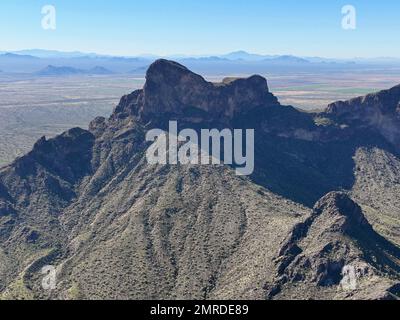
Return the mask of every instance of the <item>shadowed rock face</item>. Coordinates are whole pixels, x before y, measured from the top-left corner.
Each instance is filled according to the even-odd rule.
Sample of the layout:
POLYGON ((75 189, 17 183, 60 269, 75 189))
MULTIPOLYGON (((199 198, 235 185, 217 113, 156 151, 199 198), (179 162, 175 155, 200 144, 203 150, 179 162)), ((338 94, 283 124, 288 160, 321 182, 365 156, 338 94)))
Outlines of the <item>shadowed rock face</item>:
POLYGON ((381 133, 388 140, 399 148, 400 146, 400 84, 388 90, 384 90, 377 93, 367 95, 367 96, 355 98, 348 101, 342 101, 336 102, 328 106, 326 112, 330 117, 341 124, 352 125, 356 124, 373 127, 381 133))
POLYGON ((384 90, 377 93, 369 94, 363 97, 356 98, 346 101, 339 101, 331 104, 327 107, 326 112, 337 117, 355 117, 362 118, 360 117, 371 115, 375 113, 380 113, 386 115, 399 115, 400 111, 400 84, 388 90, 384 90))
POLYGON ((54 139, 48 140, 44 137, 37 141, 32 150, 29 154, 15 161, 15 168, 23 177, 33 173, 35 167, 41 166, 51 171, 56 175, 69 182, 74 183, 78 181, 84 176, 90 173, 91 167, 91 148, 94 142, 94 136, 87 131, 80 128, 74 128, 60 135, 54 139))
POLYGON ((219 122, 228 122, 236 115, 248 112, 257 107, 267 107, 271 105, 279 105, 276 98, 269 92, 266 79, 260 76, 253 76, 247 79, 237 79, 229 82, 215 83, 207 82, 200 76, 190 71, 178 63, 166 60, 158 60, 149 67, 146 76, 146 83, 143 90, 138 91, 122 100, 118 111, 132 112, 146 121, 162 115, 168 115, 175 117, 191 119, 196 122, 218 119, 219 122))
POLYGON ((290 298, 299 299, 350 298, 375 299, 398 294, 400 249, 392 243, 400 244, 399 148, 386 129, 397 130, 396 105, 398 88, 349 102, 330 106, 326 112, 319 114, 304 113, 290 106, 282 106, 269 91, 266 80, 259 76, 242 79, 226 79, 221 83, 210 83, 175 62, 159 60, 149 67, 145 87, 123 97, 109 119, 99 117, 92 121, 88 130, 72 129, 53 139, 40 138, 31 152, 0 171, 0 298, 173 299, 241 299, 290 298), (185 126, 196 129, 211 127, 255 128, 255 174, 247 179, 239 178, 227 166, 150 166, 145 159, 145 131, 176 119, 185 126), (362 277, 359 288, 349 293, 338 290, 342 267, 347 264, 353 265, 362 277), (57 265, 59 282, 55 291, 48 293, 41 289, 41 266, 57 265), (371 115, 383 114, 393 127, 378 125, 371 115), (364 103, 370 112, 355 106, 364 103), (347 192, 357 199, 358 204, 348 197, 347 192))

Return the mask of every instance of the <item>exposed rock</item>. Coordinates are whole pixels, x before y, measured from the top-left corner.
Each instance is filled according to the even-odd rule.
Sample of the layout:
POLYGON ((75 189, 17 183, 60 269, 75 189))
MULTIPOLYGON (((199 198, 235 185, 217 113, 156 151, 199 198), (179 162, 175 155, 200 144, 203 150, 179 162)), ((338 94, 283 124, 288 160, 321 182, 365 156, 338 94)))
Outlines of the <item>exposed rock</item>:
POLYGON ((276 282, 265 286, 268 298, 295 298, 301 289, 307 287, 307 295, 314 298, 320 296, 325 298, 343 299, 350 291, 352 295, 363 295, 376 299, 386 295, 391 286, 399 283, 400 267, 398 263, 400 256, 400 249, 376 233, 366 219, 360 207, 344 193, 338 192, 332 192, 322 198, 315 206, 310 217, 306 221, 295 226, 283 245, 276 259, 277 269, 276 282), (354 288, 342 288, 346 275, 344 270, 352 270, 354 288), (371 285, 376 287, 374 296, 370 296, 371 285))
POLYGON ((237 115, 248 112, 257 107, 267 107, 271 105, 278 105, 277 99, 269 92, 266 79, 260 76, 253 76, 247 79, 236 79, 228 82, 216 83, 208 82, 198 75, 192 72, 185 67, 175 62, 161 59, 153 63, 149 68, 146 75, 146 83, 143 90, 136 91, 130 95, 123 97, 116 111, 120 111, 137 114, 146 121, 165 115, 172 117, 189 118, 198 118, 209 121, 217 119, 221 122, 227 122, 237 115))
POLYGON ((77 181, 91 170, 91 148, 94 142, 94 138, 92 134, 85 130, 78 128, 74 128, 60 135, 54 139, 48 140, 44 137, 38 140, 35 144, 32 151, 26 155, 16 160, 14 165, 17 172, 24 176, 33 173, 33 170, 37 169, 39 165, 49 170, 61 178, 72 183, 77 181))
POLYGON ((342 101, 336 102, 328 106, 326 113, 337 122, 342 124, 351 125, 358 122, 358 125, 371 126, 377 129, 383 136, 398 147, 400 147, 400 110, 399 106, 400 102, 400 84, 388 90, 384 90, 377 93, 367 95, 367 96, 355 98, 348 101, 342 101))
POLYGON ((369 94, 365 96, 356 98, 346 101, 339 101, 331 104, 327 107, 326 112, 337 117, 344 117, 348 116, 350 120, 352 117, 361 119, 364 117, 371 121, 370 117, 374 117, 378 114, 399 116, 400 90, 400 84, 388 90, 384 90, 377 93, 369 94))

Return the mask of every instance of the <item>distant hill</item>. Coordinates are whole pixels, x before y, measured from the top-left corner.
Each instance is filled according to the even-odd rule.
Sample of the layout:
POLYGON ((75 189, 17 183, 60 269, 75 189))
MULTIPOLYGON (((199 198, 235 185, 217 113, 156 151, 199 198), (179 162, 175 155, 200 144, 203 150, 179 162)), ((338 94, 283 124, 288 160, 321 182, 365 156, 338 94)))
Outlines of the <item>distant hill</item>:
POLYGON ((219 57, 227 60, 238 61, 238 60, 243 61, 247 61, 263 63, 286 63, 290 64, 297 63, 307 63, 311 62, 304 58, 291 55, 265 55, 249 53, 245 51, 236 51, 228 54, 219 56, 219 57))
POLYGON ((95 66, 95 67, 87 71, 86 73, 94 75, 109 75, 114 74, 116 73, 106 68, 99 66, 95 66))
POLYGON ((13 54, 22 55, 28 55, 40 58, 66 58, 85 57, 83 56, 92 57, 96 57, 100 56, 100 55, 93 53, 85 53, 77 51, 70 52, 66 52, 54 50, 36 49, 28 49, 26 50, 14 51, 13 54))
POLYGON ((269 58, 264 60, 263 61, 267 63, 273 63, 292 64, 299 64, 310 63, 310 61, 306 60, 306 59, 294 56, 288 55, 281 55, 283 56, 278 56, 273 58, 269 58))
POLYGON ((241 50, 239 51, 237 51, 229 53, 220 57, 225 58, 231 60, 236 60, 255 61, 261 61, 267 58, 273 57, 272 56, 256 54, 249 53, 245 51, 241 50))
POLYGON ((131 74, 135 74, 144 75, 146 72, 148 68, 148 65, 144 66, 130 70, 128 73, 131 74))
POLYGON ((11 53, 4 53, 0 55, 0 58, 4 59, 30 59, 35 60, 39 58, 29 55, 23 55, 11 53))
POLYGON ((57 76, 68 75, 85 74, 85 71, 77 68, 63 66, 59 67, 51 65, 50 65, 45 68, 37 72, 36 75, 47 76, 57 76))
POLYGON ((190 58, 179 59, 181 60, 179 61, 188 62, 193 61, 210 62, 225 62, 230 60, 228 59, 223 57, 217 56, 210 56, 206 57, 190 58))
POLYGON ((35 73, 36 75, 45 76, 55 76, 78 75, 107 75, 114 74, 114 72, 103 67, 99 66, 97 66, 91 69, 87 70, 80 69, 66 66, 59 66, 61 67, 50 65, 45 68, 35 73))

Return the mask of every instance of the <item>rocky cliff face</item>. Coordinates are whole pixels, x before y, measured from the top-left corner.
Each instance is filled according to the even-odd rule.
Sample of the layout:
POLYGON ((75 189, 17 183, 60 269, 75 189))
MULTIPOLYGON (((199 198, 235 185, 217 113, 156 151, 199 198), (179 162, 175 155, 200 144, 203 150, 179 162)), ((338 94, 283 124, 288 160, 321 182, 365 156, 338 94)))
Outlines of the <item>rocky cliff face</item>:
POLYGON ((331 106, 322 114, 303 113, 290 106, 282 106, 268 89, 266 80, 259 76, 242 79, 228 79, 218 84, 210 83, 182 66, 171 61, 159 60, 149 68, 145 87, 122 98, 109 119, 97 118, 90 125, 89 130, 73 129, 53 139, 42 138, 29 153, 0 171, 0 298, 25 298, 194 299, 233 299, 328 298, 347 299, 356 298, 371 299, 396 297, 399 280, 400 211, 398 187, 400 179, 399 148, 396 140, 369 118, 371 114, 383 114, 397 127, 396 104, 400 96, 397 89, 331 106), (147 130, 169 122, 176 119, 186 127, 255 128, 255 173, 247 178, 240 178, 227 166, 150 166, 144 156, 147 145, 144 138, 147 130), (41 289, 41 267, 49 264, 57 267, 57 289, 51 292, 41 289), (340 285, 345 265, 354 266, 358 274, 358 287, 347 292, 340 285), (372 111, 360 111, 359 103, 372 111))
MULTIPOLYGON (((337 117, 347 117, 356 119, 356 118, 360 119, 366 116, 376 114, 378 113, 398 117, 400 110, 399 98, 400 92, 400 84, 388 90, 384 90, 377 93, 369 94, 365 96, 352 99, 348 101, 341 101, 330 104, 327 108, 326 112, 337 117)), ((367 118, 366 121, 371 120, 367 118)))
POLYGON ((333 103, 327 107, 326 112, 329 116, 342 124, 349 125, 357 124, 358 126, 362 125, 375 128, 392 143, 396 145, 396 147, 400 147, 399 131, 400 125, 400 84, 390 89, 362 97, 355 98, 345 102, 341 101, 333 103))
POLYGON ((218 122, 228 124, 235 116, 249 112, 256 107, 265 107, 278 105, 277 99, 269 92, 266 79, 260 76, 253 76, 247 79, 239 79, 217 83, 208 82, 198 75, 193 73, 183 66, 175 62, 164 60, 158 60, 150 66, 146 74, 146 82, 143 89, 123 98, 116 112, 120 113, 133 114, 146 121, 153 120, 167 114, 171 117, 196 122, 212 121, 218 119, 218 122))

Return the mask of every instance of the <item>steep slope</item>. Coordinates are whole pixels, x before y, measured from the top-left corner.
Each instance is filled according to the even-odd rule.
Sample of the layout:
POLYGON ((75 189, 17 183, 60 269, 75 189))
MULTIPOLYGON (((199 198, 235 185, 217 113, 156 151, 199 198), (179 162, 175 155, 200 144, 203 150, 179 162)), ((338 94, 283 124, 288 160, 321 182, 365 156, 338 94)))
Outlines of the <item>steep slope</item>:
POLYGON ((351 294, 359 298, 381 298, 389 290, 394 295, 399 276, 398 247, 382 237, 399 244, 397 194, 399 145, 379 127, 367 121, 345 122, 329 109, 321 114, 303 113, 290 106, 282 106, 268 89, 267 81, 259 76, 242 79, 227 79, 220 83, 211 83, 175 62, 160 60, 150 65, 144 88, 123 97, 109 119, 97 118, 90 125, 89 130, 74 128, 51 140, 43 138, 36 143, 32 151, 0 171, 0 293, 2 298, 86 298, 138 299, 283 298, 347 298, 351 296, 333 294, 344 262, 366 263, 373 276, 366 279, 369 288, 383 294, 375 295, 363 288, 351 294), (170 120, 177 120, 180 128, 255 128, 255 172, 248 178, 238 177, 229 166, 149 165, 145 158, 147 130, 155 128, 166 129, 170 120), (49 264, 57 267, 57 289, 51 292, 41 289, 41 267, 49 264), (356 204, 342 194, 332 194, 322 199, 307 220, 308 208, 328 192, 343 189, 352 190, 352 195, 365 209, 367 222, 356 204), (312 261, 326 267, 325 260, 337 266, 333 281, 317 280, 325 276, 302 261, 312 261), (390 209, 384 207, 385 199, 373 194, 377 189, 383 195, 386 189, 391 192, 390 209), (386 185, 372 183, 380 171, 391 178, 386 185), (295 289, 298 284, 310 294, 295 289), (368 207, 371 198, 376 197, 372 206, 368 207))
POLYGON ((44 137, 36 143, 33 150, 25 156, 17 160, 11 165, 0 170, 0 235, 2 242, 1 248, 4 252, 5 268, 0 283, 2 289, 5 285, 4 279, 16 277, 32 262, 51 252, 58 251, 65 236, 59 221, 60 214, 76 197, 76 186, 83 176, 90 173, 90 156, 89 152, 94 140, 92 135, 87 131, 77 128, 69 131, 47 142, 44 137))
POLYGON ((370 147, 372 148, 360 148, 357 152, 354 157, 356 165, 355 174, 355 183, 351 191, 351 195, 362 207, 365 214, 368 219, 380 233, 395 243, 400 246, 400 201, 399 197, 400 191, 400 159, 391 153, 381 149, 370 147))
POLYGON ((222 297, 260 297, 260 292, 255 291, 265 279, 265 262, 270 260, 269 253, 274 252, 288 230, 306 211, 300 206, 277 197, 245 180, 237 178, 232 171, 225 168, 171 167, 161 167, 149 168, 142 162, 116 186, 107 186, 105 192, 114 194, 112 198, 96 197, 86 206, 78 228, 74 230, 68 250, 71 256, 62 266, 60 273, 62 281, 60 295, 72 288, 82 297, 88 298, 153 299, 157 298, 168 299, 199 299, 208 298, 219 291, 222 297), (235 265, 235 281, 232 277, 232 269, 230 264, 235 265))
MULTIPOLYGON (((54 200, 52 210, 58 209, 60 213, 42 212, 31 219, 25 216, 19 224, 10 230, 10 237, 18 247, 26 246, 28 253, 20 257, 20 251, 8 245, 21 261, 21 270, 15 277, 22 278, 25 286, 31 288, 30 293, 42 298, 47 297, 40 287, 38 266, 50 263, 59 265, 58 291, 52 293, 52 297, 145 299, 160 298, 206 298, 219 291, 221 296, 227 298, 232 296, 258 298, 263 297, 261 287, 266 278, 265 262, 270 260, 269 254, 277 250, 277 245, 288 231, 306 212, 304 207, 276 196, 244 179, 236 177, 233 170, 224 167, 148 166, 143 156, 143 144, 139 143, 141 128, 117 131, 111 126, 102 133, 107 139, 97 139, 93 147, 92 163, 97 169, 94 174, 84 179, 73 189, 76 195, 69 206, 64 206, 64 198, 54 200), (46 225, 50 215, 56 215, 60 231, 55 242, 44 242, 44 233, 41 228, 46 225), (37 230, 36 245, 20 235, 20 228, 29 221, 37 230), (235 265, 236 285, 232 287, 231 270, 226 264, 235 265), (220 284, 216 280, 220 278, 228 278, 220 284), (252 265, 256 258, 260 261, 258 265, 252 265), (252 278, 246 275, 252 269, 252 278)), ((5 297, 22 296, 11 282, 5 292, 5 297)), ((33 154, 40 153, 44 141, 36 145, 33 154)), ((59 149, 59 143, 49 140, 49 144, 59 149)), ((42 200, 37 206, 46 206, 46 202, 42 200)), ((99 129, 100 123, 91 125, 99 129)), ((49 149, 49 157, 55 157, 49 149)), ((6 257, 14 260, 14 254, 6 257)))
POLYGON ((266 284, 268 298, 295 299, 299 297, 306 298, 342 299, 346 298, 353 299, 391 299, 400 294, 400 248, 392 244, 375 232, 362 213, 361 208, 345 194, 332 192, 325 196, 316 204, 310 217, 305 221, 295 226, 280 250, 275 260, 277 268, 275 285, 266 284), (353 278, 346 284, 343 272, 347 270, 354 270, 348 276, 353 278), (355 287, 346 287, 347 284, 355 287), (352 285, 350 281, 355 281, 352 285))

